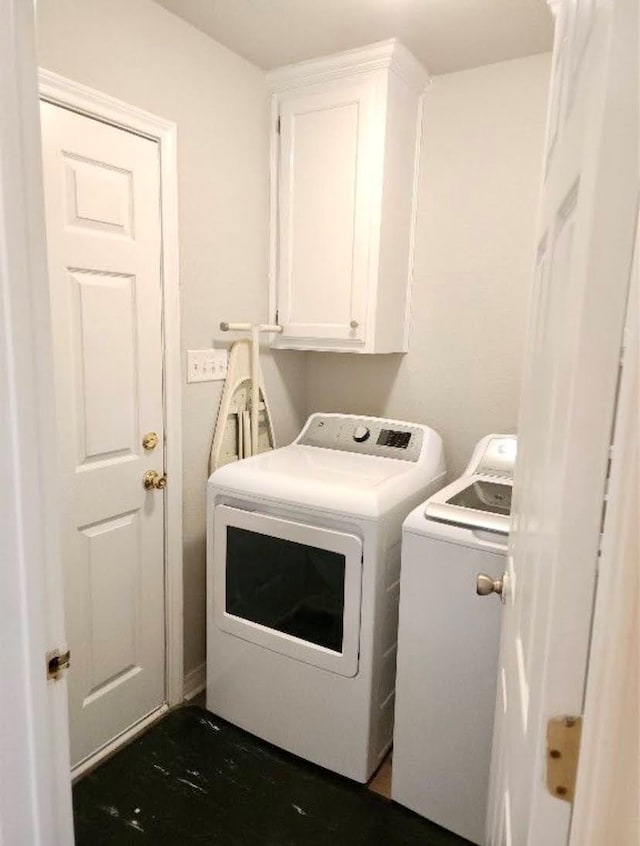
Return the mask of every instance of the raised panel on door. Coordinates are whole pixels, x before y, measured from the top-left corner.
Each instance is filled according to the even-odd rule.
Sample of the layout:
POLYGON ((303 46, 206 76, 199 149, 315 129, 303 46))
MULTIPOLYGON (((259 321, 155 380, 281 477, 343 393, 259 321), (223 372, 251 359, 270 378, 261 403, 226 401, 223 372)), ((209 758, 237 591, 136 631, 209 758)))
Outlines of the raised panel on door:
POLYGON ((375 153, 370 136, 373 90, 370 83, 342 84, 328 85, 323 93, 288 95, 280 103, 279 217, 277 303, 279 324, 283 325, 283 338, 339 340, 354 346, 364 343, 366 332, 366 305, 371 214, 371 192, 375 191, 372 164, 375 153))
POLYGON ((139 650, 140 644, 139 617, 137 606, 142 599, 139 595, 140 527, 137 513, 133 512, 80 528, 83 548, 81 555, 82 572, 77 575, 83 578, 84 584, 80 585, 89 634, 88 651, 90 656, 83 702, 83 708, 105 693, 105 689, 121 683, 123 676, 136 674, 141 671, 139 650))
POLYGON ((136 370, 135 277, 127 274, 109 274, 75 269, 68 271, 70 309, 69 322, 73 338, 73 349, 70 365, 74 367, 75 379, 78 468, 89 469, 96 461, 122 459, 135 455, 138 432, 138 404, 136 370))
POLYGON ((157 143, 48 103, 42 103, 42 117, 45 195, 58 427, 57 440, 61 469, 62 552, 65 575, 66 625, 73 662, 68 676, 72 762, 76 765, 163 704, 165 698, 164 653, 164 508, 162 491, 144 491, 141 477, 151 468, 162 474, 164 468, 162 375, 159 180, 157 143), (159 435, 159 444, 151 453, 142 449, 142 437, 151 430, 159 435))

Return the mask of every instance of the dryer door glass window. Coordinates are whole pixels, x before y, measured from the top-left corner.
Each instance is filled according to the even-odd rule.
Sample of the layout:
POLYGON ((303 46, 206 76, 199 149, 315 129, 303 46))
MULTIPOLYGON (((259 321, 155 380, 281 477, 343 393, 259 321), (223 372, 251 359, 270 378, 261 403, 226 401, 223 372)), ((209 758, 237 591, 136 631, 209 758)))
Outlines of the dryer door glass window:
POLYGON ((344 588, 345 584, 345 556, 337 552, 251 531, 234 526, 227 526, 226 593, 226 613, 340 653, 343 645, 344 588))
POLYGON ((346 677, 352 677, 358 672, 363 556, 363 539, 354 533, 220 504, 215 507, 213 518, 213 538, 208 538, 211 573, 209 607, 213 607, 212 631, 215 643, 219 632, 346 677))

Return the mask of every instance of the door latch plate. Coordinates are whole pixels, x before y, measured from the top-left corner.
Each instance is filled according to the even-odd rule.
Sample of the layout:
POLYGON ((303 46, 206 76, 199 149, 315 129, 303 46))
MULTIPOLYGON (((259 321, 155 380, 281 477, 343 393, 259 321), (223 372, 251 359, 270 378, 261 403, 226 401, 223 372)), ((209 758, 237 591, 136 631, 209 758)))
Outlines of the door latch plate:
POLYGON ((547 755, 546 782, 548 791, 557 798, 571 803, 574 799, 582 724, 582 716, 562 716, 552 718, 548 721, 546 734, 547 744, 547 755))
POLYGON ((70 649, 61 653, 60 650, 56 649, 46 654, 47 670, 47 680, 57 680, 61 678, 70 665, 70 649))

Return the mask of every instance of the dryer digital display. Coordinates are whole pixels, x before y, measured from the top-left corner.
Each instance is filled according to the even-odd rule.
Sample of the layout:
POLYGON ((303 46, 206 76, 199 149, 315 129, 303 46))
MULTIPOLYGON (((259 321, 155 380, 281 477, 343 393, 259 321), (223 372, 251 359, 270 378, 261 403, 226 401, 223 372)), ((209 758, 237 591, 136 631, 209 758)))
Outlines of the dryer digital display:
POLYGON ((411 439, 411 432, 407 431, 400 431, 388 429, 381 429, 377 442, 378 445, 402 449, 407 449, 411 439))

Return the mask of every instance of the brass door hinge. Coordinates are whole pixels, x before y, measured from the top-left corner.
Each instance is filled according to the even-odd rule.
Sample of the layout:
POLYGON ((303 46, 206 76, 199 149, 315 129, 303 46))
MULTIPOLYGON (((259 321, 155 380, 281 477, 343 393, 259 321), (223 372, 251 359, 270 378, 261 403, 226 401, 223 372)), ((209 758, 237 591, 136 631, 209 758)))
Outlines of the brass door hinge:
POLYGON ((547 753, 546 782, 548 791, 554 796, 568 802, 572 803, 574 798, 578 764, 582 722, 582 716, 563 716, 551 718, 548 722, 546 735, 547 745, 547 753))
POLYGON ((67 650, 62 653, 57 649, 46 654, 47 674, 47 680, 57 680, 61 678, 70 665, 70 650, 67 650))

